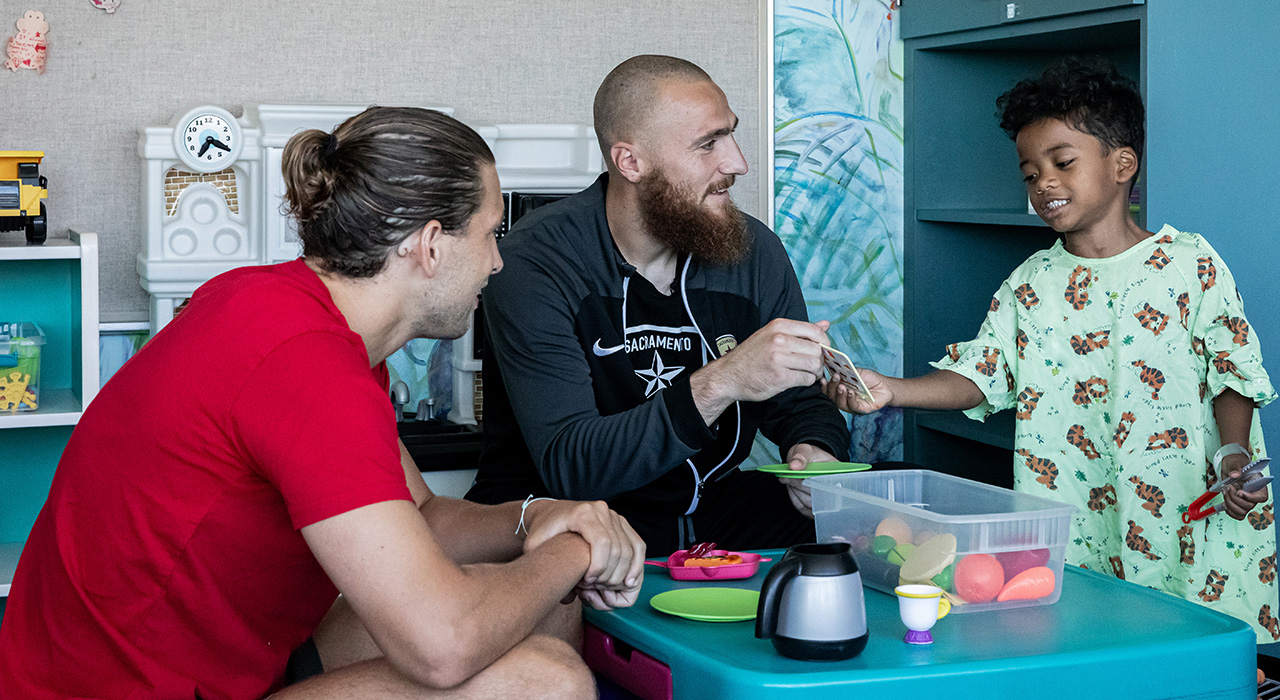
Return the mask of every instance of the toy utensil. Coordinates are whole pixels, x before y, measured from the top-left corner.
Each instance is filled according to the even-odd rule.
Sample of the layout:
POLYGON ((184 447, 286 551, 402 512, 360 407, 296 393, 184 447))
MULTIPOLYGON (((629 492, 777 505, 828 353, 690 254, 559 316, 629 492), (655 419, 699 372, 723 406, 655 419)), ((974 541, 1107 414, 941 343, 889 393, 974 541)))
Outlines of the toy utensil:
MULTIPOLYGON (((1182 516, 1183 522, 1188 524, 1194 521, 1199 520, 1224 509, 1224 505, 1220 504, 1207 508, 1203 508, 1208 502, 1231 486, 1239 483, 1241 490, 1252 492, 1259 490, 1272 481, 1272 476, 1263 476, 1262 472, 1269 466, 1270 458, 1264 458, 1250 462, 1244 467, 1237 478, 1226 477, 1221 479, 1202 495, 1190 504, 1189 508, 1182 516)), ((1233 444, 1219 451, 1214 460, 1214 467, 1216 472, 1222 457, 1228 454, 1246 454, 1244 447, 1233 444)))
POLYGON ((716 549, 716 543, 714 542, 695 543, 687 552, 687 557, 690 558, 705 557, 711 552, 716 549))

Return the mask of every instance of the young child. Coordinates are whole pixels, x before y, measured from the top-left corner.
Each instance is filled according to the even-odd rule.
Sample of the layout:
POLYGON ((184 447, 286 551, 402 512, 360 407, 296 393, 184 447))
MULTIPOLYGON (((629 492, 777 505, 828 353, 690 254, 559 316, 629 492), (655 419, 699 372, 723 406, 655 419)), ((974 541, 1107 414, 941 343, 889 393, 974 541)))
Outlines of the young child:
POLYGON ((1144 109, 1135 85, 1108 64, 1068 59, 1049 68, 1040 79, 1022 81, 998 100, 1004 128, 1016 143, 1019 164, 1034 210, 1062 239, 1028 258, 999 288, 975 340, 951 345, 931 375, 900 380, 862 370, 873 396, 870 402, 836 381, 824 388, 842 409, 866 413, 887 405, 944 410, 962 409, 976 421, 1004 408, 1016 410, 1015 479, 1017 490, 1077 505, 1065 561, 1174 594, 1250 622, 1262 643, 1280 640, 1273 508, 1266 488, 1252 493, 1232 487, 1225 494, 1225 512, 1185 525, 1180 514, 1212 484, 1266 454, 1255 408, 1276 398, 1230 271, 1204 237, 1165 226, 1155 234, 1139 228, 1128 213, 1129 193, 1138 173, 1144 141, 1144 109))

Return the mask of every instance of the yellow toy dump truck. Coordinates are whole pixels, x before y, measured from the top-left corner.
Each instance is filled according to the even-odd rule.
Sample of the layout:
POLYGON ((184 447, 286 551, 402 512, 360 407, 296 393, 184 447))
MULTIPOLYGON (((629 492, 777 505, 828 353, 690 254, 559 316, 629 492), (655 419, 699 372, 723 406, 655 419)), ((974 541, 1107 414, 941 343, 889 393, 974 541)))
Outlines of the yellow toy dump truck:
POLYGON ((46 208, 43 200, 47 198, 47 179, 39 174, 39 165, 45 153, 39 151, 0 151, 0 231, 10 231, 25 229, 27 242, 31 244, 44 244, 47 234, 46 208))

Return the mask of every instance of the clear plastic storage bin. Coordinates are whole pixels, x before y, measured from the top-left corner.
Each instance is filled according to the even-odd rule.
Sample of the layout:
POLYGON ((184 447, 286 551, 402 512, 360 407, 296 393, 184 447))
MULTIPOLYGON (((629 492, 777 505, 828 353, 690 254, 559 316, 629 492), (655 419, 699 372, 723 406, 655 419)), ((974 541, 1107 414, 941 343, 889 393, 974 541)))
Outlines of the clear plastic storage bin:
POLYGON ((0 412, 24 412, 37 410, 39 405, 40 368, 42 347, 45 343, 45 336, 37 324, 26 322, 0 323, 0 412))
POLYGON ((1076 508, 1054 501, 927 470, 898 470, 842 474, 809 478, 818 542, 850 542, 865 585, 890 594, 901 583, 931 583, 942 588, 958 613, 1052 604, 1059 599, 1070 517, 1076 508))

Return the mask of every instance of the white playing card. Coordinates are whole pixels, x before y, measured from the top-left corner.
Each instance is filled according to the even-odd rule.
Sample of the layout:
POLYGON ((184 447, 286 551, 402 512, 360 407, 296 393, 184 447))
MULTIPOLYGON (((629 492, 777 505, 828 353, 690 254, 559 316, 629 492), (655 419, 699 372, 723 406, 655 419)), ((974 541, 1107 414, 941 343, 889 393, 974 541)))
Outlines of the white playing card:
POLYGON ((851 387, 855 387, 864 399, 869 402, 873 401, 872 394, 858 371, 846 354, 838 350, 824 345, 820 345, 823 354, 824 364, 831 379, 836 379, 851 387))

